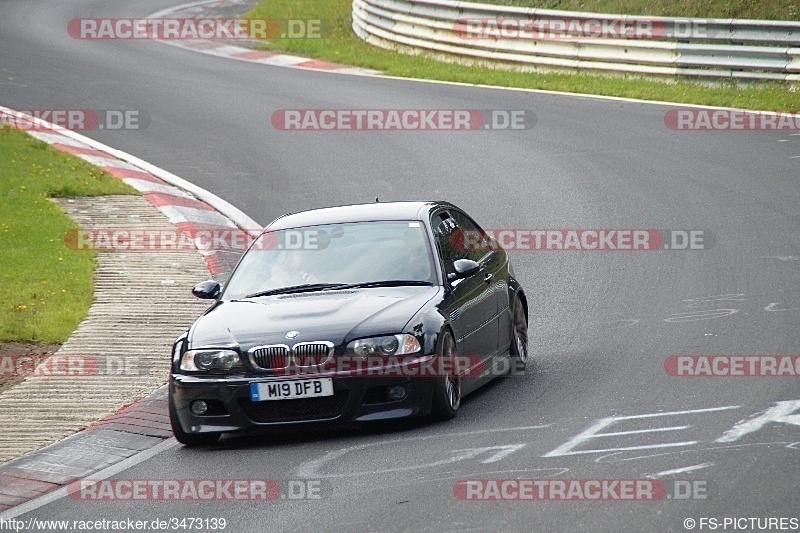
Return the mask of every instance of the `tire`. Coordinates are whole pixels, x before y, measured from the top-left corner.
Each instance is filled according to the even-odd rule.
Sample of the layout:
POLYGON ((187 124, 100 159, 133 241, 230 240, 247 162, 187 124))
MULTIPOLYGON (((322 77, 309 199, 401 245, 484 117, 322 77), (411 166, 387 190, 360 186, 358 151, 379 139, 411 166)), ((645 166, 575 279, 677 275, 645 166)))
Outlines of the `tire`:
MULTIPOLYGON (((454 375, 450 375, 437 378, 434 388, 431 416, 437 420, 450 420, 456 416, 461 402, 461 381, 460 376, 454 375)), ((442 335, 442 340, 438 354, 439 357, 451 358, 455 356, 455 344, 452 335, 449 331, 445 331, 442 335)), ((445 367, 454 368, 456 365, 448 365, 445 367)))
POLYGON ((528 323, 523 304, 519 296, 515 296, 512 324, 512 340, 511 351, 512 362, 511 373, 525 371, 529 357, 528 336, 528 323))
POLYGON ((216 443, 221 435, 221 433, 207 433, 195 434, 187 433, 183 431, 171 398, 169 399, 169 409, 170 421, 173 433, 176 439, 181 443, 188 446, 204 445, 208 445, 216 443))

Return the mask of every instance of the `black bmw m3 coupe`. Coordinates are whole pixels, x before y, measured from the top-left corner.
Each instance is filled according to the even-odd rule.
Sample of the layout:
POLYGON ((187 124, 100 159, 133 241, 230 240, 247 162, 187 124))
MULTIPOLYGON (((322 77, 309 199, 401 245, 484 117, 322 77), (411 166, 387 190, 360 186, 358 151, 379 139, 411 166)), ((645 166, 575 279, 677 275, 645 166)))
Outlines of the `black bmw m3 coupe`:
POLYGON ((214 443, 222 433, 286 427, 347 424, 430 415, 443 420, 456 416, 462 397, 499 375, 524 369, 528 355, 528 302, 503 249, 468 214, 447 202, 392 202, 331 207, 282 216, 266 227, 239 261, 224 289, 214 281, 202 282, 192 290, 196 296, 216 301, 174 344, 169 389, 169 409, 174 435, 183 444, 214 443))

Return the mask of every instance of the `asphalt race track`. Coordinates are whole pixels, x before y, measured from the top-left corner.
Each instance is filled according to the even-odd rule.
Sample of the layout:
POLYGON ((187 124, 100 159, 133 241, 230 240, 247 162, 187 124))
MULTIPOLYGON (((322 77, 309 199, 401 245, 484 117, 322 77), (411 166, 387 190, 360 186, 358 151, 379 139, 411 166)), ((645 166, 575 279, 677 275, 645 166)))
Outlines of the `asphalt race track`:
POLYGON ((273 479, 286 491, 303 480, 320 489, 319 498, 260 501, 79 501, 65 497, 21 517, 69 519, 223 517, 228 531, 325 530, 389 530, 684 531, 684 520, 705 518, 800 517, 800 388, 797 377, 672 377, 664 370, 665 359, 672 354, 798 355, 800 301, 800 136, 786 132, 670 132, 662 119, 671 106, 302 71, 226 60, 147 41, 79 41, 66 34, 67 21, 76 17, 143 17, 178 2, 146 0, 3 0, 0 11, 0 104, 17 109, 114 109, 146 111, 151 120, 144 130, 92 130, 86 135, 144 159, 213 192, 263 224, 288 211, 373 200, 444 199, 461 206, 487 228, 643 228, 706 231, 710 249, 642 252, 515 251, 511 257, 531 303, 532 368, 525 376, 500 379, 464 401, 459 417, 450 423, 393 425, 354 432, 225 439, 217 447, 191 449, 175 446, 117 475, 125 479, 273 479), (406 132, 295 132, 274 130, 269 119, 275 110, 313 108, 530 110, 536 125, 523 131, 406 132), (456 481, 488 478, 641 479, 661 479, 668 495, 657 501, 461 501, 452 492, 456 481))

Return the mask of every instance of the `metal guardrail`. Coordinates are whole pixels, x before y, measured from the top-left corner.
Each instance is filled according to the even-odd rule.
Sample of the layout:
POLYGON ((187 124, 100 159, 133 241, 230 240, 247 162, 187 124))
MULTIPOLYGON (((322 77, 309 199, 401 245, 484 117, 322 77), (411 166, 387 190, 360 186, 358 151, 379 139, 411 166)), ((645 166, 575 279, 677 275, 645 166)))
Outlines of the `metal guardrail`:
POLYGON ((416 53, 430 53, 449 61, 497 65, 527 70, 566 69, 662 76, 685 76, 714 79, 800 81, 800 22, 730 19, 706 19, 667 17, 636 17, 624 15, 596 14, 489 5, 449 0, 353 0, 353 30, 359 37, 376 46, 416 53))

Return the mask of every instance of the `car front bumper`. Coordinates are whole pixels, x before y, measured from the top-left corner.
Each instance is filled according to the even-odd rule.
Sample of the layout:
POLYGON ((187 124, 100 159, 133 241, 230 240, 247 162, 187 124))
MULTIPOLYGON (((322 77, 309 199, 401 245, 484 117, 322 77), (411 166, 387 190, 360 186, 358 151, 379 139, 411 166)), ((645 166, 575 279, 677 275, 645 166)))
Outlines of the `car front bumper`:
MULTIPOLYGON (((291 379, 306 379, 330 376, 324 374, 287 377, 258 374, 239 374, 223 376, 172 374, 169 385, 169 394, 174 414, 184 432, 194 434, 220 432, 233 432, 275 428, 287 428, 317 426, 336 426, 375 421, 423 416, 430 413, 436 376, 417 377, 412 367, 406 367, 410 372, 396 376, 332 375, 334 395, 325 397, 260 401, 251 401, 250 384, 254 382, 266 383, 291 379), (402 385, 407 395, 401 400, 390 400, 387 395, 388 388, 402 385), (204 400, 210 407, 204 415, 195 414, 190 407, 196 400, 204 400)), ((424 361, 432 356, 423 356, 424 361)))

